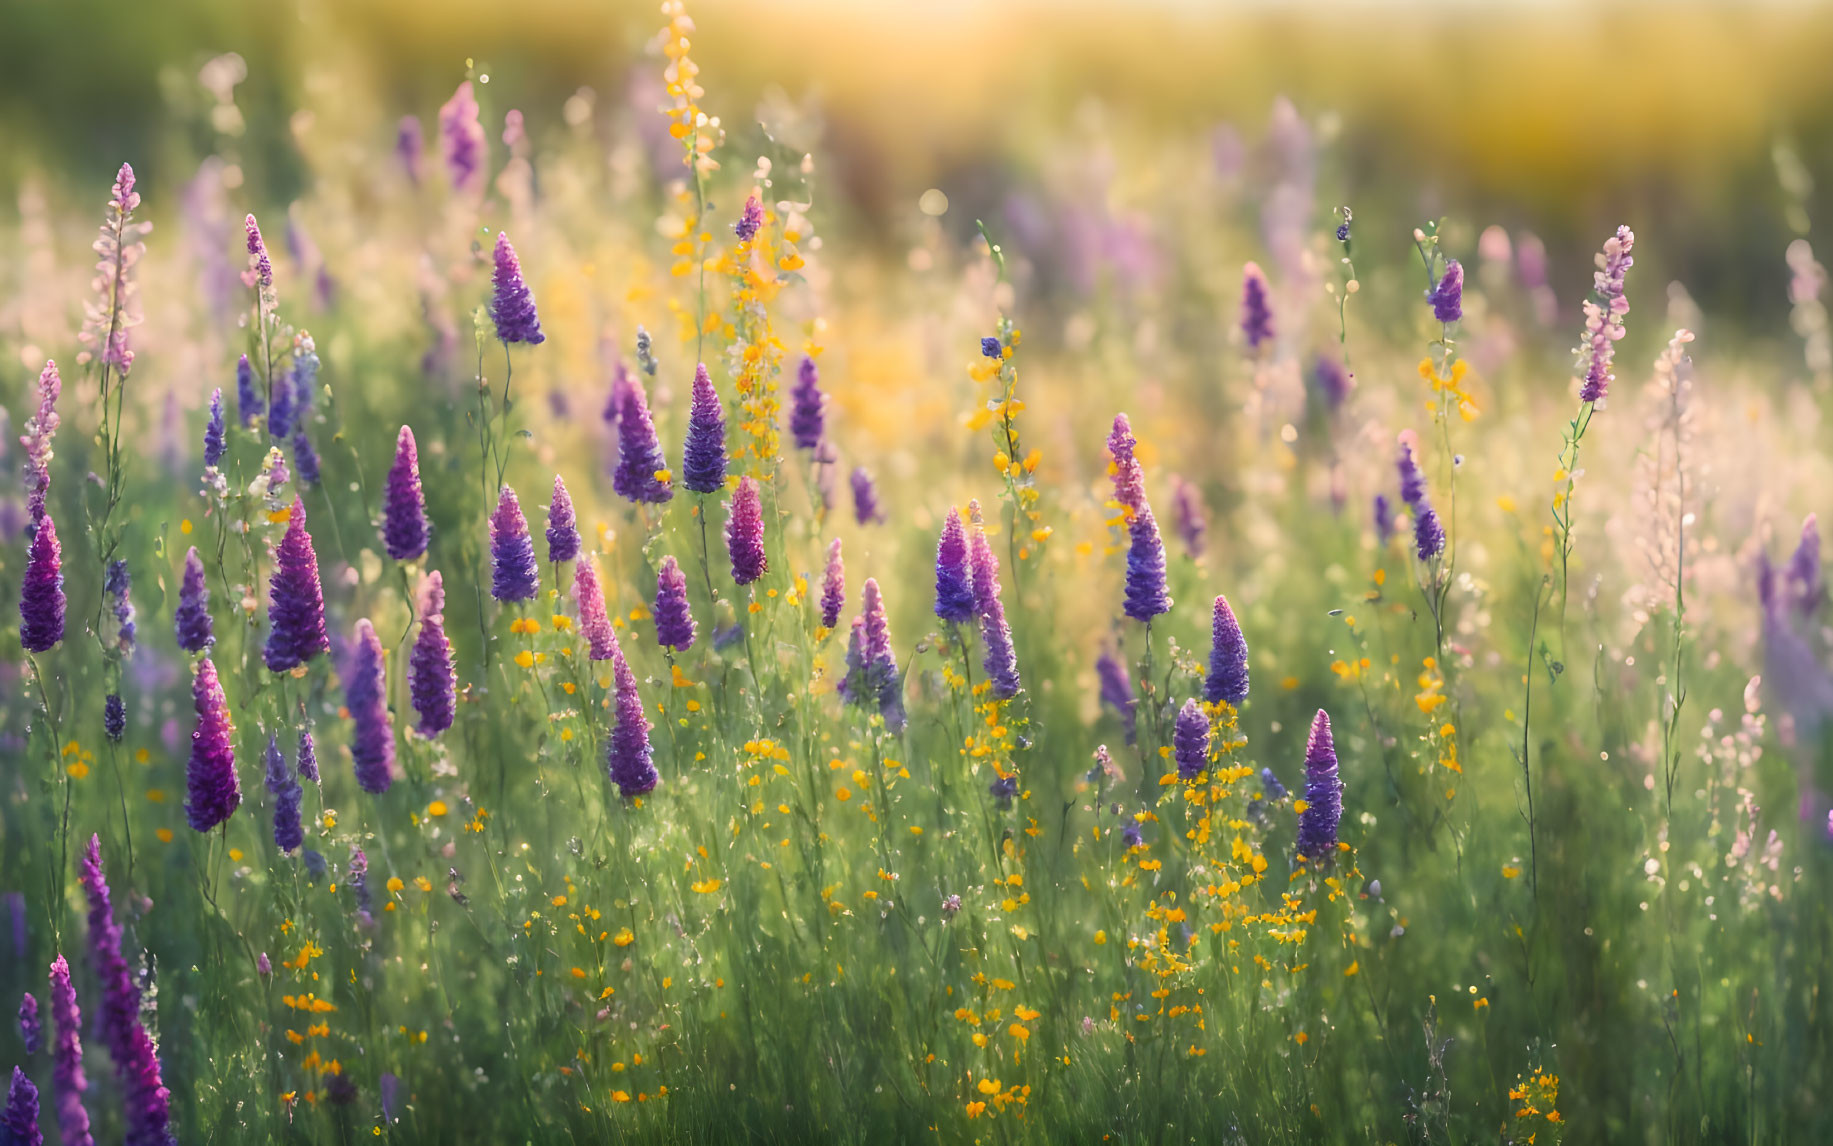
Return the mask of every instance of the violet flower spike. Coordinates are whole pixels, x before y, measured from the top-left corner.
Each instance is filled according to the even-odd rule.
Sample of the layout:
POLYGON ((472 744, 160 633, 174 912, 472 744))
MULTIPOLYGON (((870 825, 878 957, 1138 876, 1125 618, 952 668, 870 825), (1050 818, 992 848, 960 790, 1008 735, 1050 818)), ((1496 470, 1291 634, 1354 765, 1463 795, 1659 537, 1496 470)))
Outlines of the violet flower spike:
POLYGON ((197 722, 191 738, 191 750, 187 768, 187 821, 193 830, 204 833, 227 821, 239 806, 241 798, 233 748, 235 732, 215 665, 206 655, 199 663, 193 682, 194 706, 197 722))
POLYGON ((392 722, 387 703, 388 698, 386 668, 382 646, 371 622, 365 618, 357 621, 345 688, 346 704, 354 725, 351 748, 357 782, 364 791, 378 795, 387 791, 391 784, 395 750, 392 722))
POLYGON ((1240 326, 1251 355, 1258 356, 1266 346, 1272 342, 1276 334, 1271 302, 1271 292, 1266 276, 1256 263, 1248 262, 1244 268, 1240 326))
POLYGON ((1597 257, 1593 296, 1584 302, 1585 340, 1577 352, 1586 366, 1579 391, 1581 403, 1596 403, 1607 397, 1609 385, 1614 379, 1612 368, 1616 343, 1626 334, 1623 319, 1629 309, 1625 291, 1625 277, 1634 260, 1631 254, 1635 236, 1627 226, 1620 226, 1597 257))
POLYGON ((283 853, 289 853, 301 846, 305 840, 301 815, 302 789, 297 777, 289 767, 275 735, 271 735, 264 757, 265 771, 265 784, 269 793, 275 797, 273 816, 273 838, 278 849, 283 853))
POLYGON ((683 485, 692 492, 710 494, 719 491, 725 484, 727 467, 724 410, 704 363, 696 366, 682 465, 683 485))
POLYGON ((888 730, 894 734, 902 734, 906 724, 902 683, 895 653, 892 648, 883 596, 875 579, 867 578, 862 589, 862 658, 864 695, 875 700, 888 730))
POLYGON ((577 563, 572 589, 578 605, 581 635, 587 643, 589 659, 596 661, 610 660, 617 646, 614 630, 608 617, 594 557, 589 556, 577 563))
POLYGON ((1176 529, 1183 543, 1186 555, 1193 560, 1200 559, 1204 554, 1207 529, 1206 515, 1200 490, 1194 484, 1174 475, 1173 479, 1173 510, 1176 529))
POLYGON ((270 582, 269 634, 264 651, 264 662, 270 671, 287 673, 330 649, 317 557, 306 527, 306 512, 302 500, 295 496, 286 532, 275 552, 275 567, 270 582))
POLYGON ((1237 708, 1246 700, 1249 690, 1248 650, 1236 616, 1225 597, 1219 594, 1214 600, 1212 619, 1212 647, 1205 685, 1205 699, 1212 704, 1223 702, 1237 708))
POLYGON ((870 473, 861 465, 853 470, 850 478, 856 521, 861 525, 867 525, 887 520, 879 503, 874 482, 870 473))
POLYGON ((40 1018, 38 1000, 29 992, 23 992, 17 1012, 17 1026, 26 1056, 35 1055, 40 1047, 42 1039, 42 1022, 40 1018))
POLYGON ((760 579, 769 568, 764 542, 764 526, 759 486, 754 478, 747 476, 741 479, 731 500, 725 533, 733 581, 739 585, 749 585, 760 579))
POLYGON ((1319 709, 1313 722, 1307 744, 1305 760, 1306 782, 1305 790, 1306 810, 1301 814, 1296 844, 1298 854, 1319 865, 1328 863, 1336 854, 1338 829, 1342 810, 1342 785, 1338 773, 1338 758, 1334 747, 1329 719, 1325 711, 1319 709))
POLYGON ((829 543, 823 579, 823 590, 821 600, 821 617, 822 627, 831 631, 838 626, 845 599, 845 574, 841 538, 835 537, 829 543))
POLYGON ((1124 612, 1137 621, 1149 623, 1153 617, 1170 611, 1173 601, 1168 592, 1166 555, 1160 534, 1150 506, 1142 502, 1129 527, 1130 545, 1127 557, 1124 612))
POLYGON ((124 1092, 127 1146, 171 1146, 175 1141, 170 1129, 169 1093, 162 1083, 156 1048, 141 1021, 141 993, 121 949, 122 933, 113 917, 110 894, 102 868, 98 837, 92 835, 81 864, 80 878, 89 903, 89 947, 92 970, 101 984, 102 998, 99 1024, 124 1092))
POLYGON ((1786 568, 1786 578, 1794 607, 1803 618, 1810 617, 1817 610, 1825 591, 1822 575, 1820 535, 1816 515, 1810 513, 1803 521, 1797 546, 1786 568))
POLYGON ((415 188, 420 185, 423 175, 424 135, 420 121, 416 116, 406 115, 399 122, 397 130, 396 154, 409 181, 415 188))
POLYGON ((37 1088, 20 1067, 14 1066, 7 1101, 0 1113, 0 1133, 4 1134, 5 1146, 43 1146, 44 1140, 38 1126, 39 1116, 39 1098, 37 1088))
POLYGON ((214 643, 213 620, 209 610, 210 597, 204 566, 195 546, 188 548, 184 561, 179 598, 174 614, 174 630, 179 647, 187 652, 196 653, 205 651, 214 643))
POLYGON ((443 623, 444 592, 442 574, 434 569, 423 578, 418 595, 419 630, 408 663, 409 688, 412 705, 419 718, 415 731, 427 739, 435 738, 453 725, 455 718, 457 678, 453 651, 443 623))
POLYGON ((428 548, 430 532, 425 510, 424 493, 418 460, 417 444, 412 428, 404 424, 398 432, 395 455, 385 481, 382 534, 386 552, 395 561, 409 561, 423 556, 428 548))
POLYGON ((753 240, 763 224, 764 218, 762 205, 757 192, 753 191, 746 199, 740 218, 733 226, 735 235, 741 244, 747 244, 753 240))
POLYGON ((501 603, 534 600, 538 590, 538 568, 531 536, 514 490, 506 484, 499 492, 499 503, 490 520, 490 539, 493 565, 492 596, 501 603))
POLYGON ((674 557, 670 555, 663 558, 658 569, 656 594, 653 608, 658 645, 680 652, 688 650, 694 644, 696 628, 688 598, 686 576, 674 557))
POLYGON ((61 549, 54 520, 47 511, 39 519, 28 548, 27 564, 21 582, 20 612, 21 620, 19 632, 22 646, 27 653, 41 653, 50 650, 63 639, 65 630, 66 599, 61 561, 61 549))
POLYGON ((1113 483, 1114 503, 1130 518, 1145 502, 1143 470, 1135 456, 1137 442, 1125 413, 1117 413, 1107 443, 1107 450, 1110 456, 1109 473, 1113 483))
POLYGON ((63 1146, 93 1146, 89 1116, 82 1101, 88 1085, 83 1066, 82 1019, 66 958, 59 953, 49 967, 50 1002, 53 1030, 52 1053, 53 1065, 52 1096, 63 1146))
POLYGON ((634 503, 664 503, 672 499, 673 493, 666 461, 647 403, 647 397, 640 380, 630 377, 623 394, 623 407, 618 421, 619 457, 613 476, 613 488, 618 495, 634 503))
POLYGON ((626 661, 621 649, 615 643, 611 646, 617 723, 607 740, 607 773, 625 799, 632 799, 654 789, 661 779, 653 764, 648 724, 635 676, 626 661))
POLYGON ((226 448, 226 431, 223 395, 220 387, 213 390, 203 441, 203 458, 206 469, 213 469, 219 466, 226 448))
POLYGON ((490 311, 498 337, 505 345, 519 343, 534 345, 544 341, 533 297, 527 285, 516 253, 506 233, 499 231, 494 249, 493 296, 490 311))
POLYGON ((136 612, 131 600, 131 575, 126 559, 116 559, 107 566, 104 582, 104 591, 113 602, 110 611, 114 621, 114 649, 123 657, 130 657, 134 650, 137 632, 135 620, 136 612))
POLYGON ((485 181, 487 157, 487 136, 479 120, 479 107, 474 96, 471 81, 465 80, 459 84, 452 97, 439 110, 438 121, 444 162, 454 190, 463 196, 481 192, 485 181))
POLYGON ((1464 273, 1461 264, 1455 259, 1448 259, 1442 276, 1426 296, 1434 311, 1435 320, 1444 325, 1449 325, 1460 321, 1463 313, 1461 307, 1464 273))
POLYGON ((309 728, 302 728, 299 733, 296 757, 297 771, 302 780, 316 784, 320 782, 320 773, 317 761, 314 738, 309 728))
POLYGON ((1122 721, 1126 745, 1131 746, 1137 742, 1137 703, 1130 675, 1124 663, 1109 651, 1103 651, 1097 658, 1095 666, 1099 685, 1099 697, 1102 702, 1114 708, 1122 721))
POLYGON ((62 387, 61 376, 54 360, 47 360, 39 376, 38 389, 38 406, 25 425, 25 431, 19 440, 24 452, 24 485, 27 495, 29 515, 34 522, 46 515, 46 501, 50 480, 49 466, 54 454, 53 446, 55 434, 62 419, 56 408, 62 387))
POLYGON ((236 371, 238 421, 245 428, 251 427, 264 410, 264 398, 261 391, 257 386, 253 367, 247 355, 239 356, 236 371))
POLYGON ((1173 753, 1180 780, 1194 780, 1200 777, 1207 768, 1211 739, 1210 722, 1195 699, 1188 699, 1176 715, 1173 731, 1173 753))
POLYGON ((561 475, 555 474, 545 533, 548 550, 548 561, 553 564, 574 561, 581 550, 581 541, 577 526, 574 506, 561 475))
POLYGON ((967 536, 959 513, 952 506, 947 512, 938 544, 935 565, 935 615, 943 621, 953 624, 965 623, 975 617, 975 595, 970 567, 967 536))
POLYGON ((818 366, 812 357, 805 355, 799 364, 796 384, 791 393, 792 411, 790 421, 790 429, 797 448, 813 451, 820 443, 825 429, 825 397, 819 387, 818 366))

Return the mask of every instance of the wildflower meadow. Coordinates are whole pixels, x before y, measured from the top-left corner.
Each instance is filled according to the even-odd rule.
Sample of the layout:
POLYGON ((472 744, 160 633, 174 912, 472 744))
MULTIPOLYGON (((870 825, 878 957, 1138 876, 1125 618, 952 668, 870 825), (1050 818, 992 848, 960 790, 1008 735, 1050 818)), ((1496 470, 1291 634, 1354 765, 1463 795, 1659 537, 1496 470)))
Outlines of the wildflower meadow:
POLYGON ((532 101, 481 58, 446 60, 439 101, 335 98, 310 83, 267 138, 237 101, 247 62, 227 53, 176 79, 194 113, 166 143, 111 155, 112 181, 25 174, 0 228, 0 974, 5 1143, 697 1142, 1286 1143, 1828 1142, 1833 1130, 1833 637, 1815 512, 1833 507, 1823 409, 1833 386, 1811 150, 1776 144, 1767 197, 1736 210, 1775 221, 1766 337, 1701 305, 1638 200, 1595 202, 1581 248, 1412 187, 1404 170, 1352 177, 1340 122, 1285 98, 1252 121, 1096 144, 1092 120, 1013 160, 1010 195, 939 177, 871 234, 850 213, 865 175, 832 169, 819 118, 780 90, 752 111, 724 97, 684 0, 668 0, 631 34, 629 90, 532 101), (283 199, 246 175, 278 148, 304 173, 283 199))

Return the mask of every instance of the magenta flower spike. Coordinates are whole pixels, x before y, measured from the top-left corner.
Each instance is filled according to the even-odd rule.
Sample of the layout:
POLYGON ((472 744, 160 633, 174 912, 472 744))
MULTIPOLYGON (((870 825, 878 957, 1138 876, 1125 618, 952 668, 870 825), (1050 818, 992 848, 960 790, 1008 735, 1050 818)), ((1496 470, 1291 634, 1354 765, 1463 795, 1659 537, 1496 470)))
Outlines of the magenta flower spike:
POLYGON ((460 82, 452 97, 440 108, 438 119, 443 158, 454 190, 463 195, 482 193, 486 176, 487 150, 487 136, 479 120, 479 109, 470 80, 460 82))
POLYGON ((234 730, 216 668, 206 655, 199 663, 193 684, 194 707, 197 719, 187 771, 187 816, 189 825, 197 832, 207 832, 229 819, 239 805, 241 798, 233 748, 234 730))
POLYGON ((89 1116, 82 1099, 88 1085, 84 1069, 81 1040, 82 1018, 67 961, 60 953, 52 961, 49 972, 50 1004, 53 1028, 52 1056, 53 1060, 52 1096, 62 1142, 66 1146, 93 1146, 89 1116))
POLYGON ((382 646, 371 622, 365 617, 356 623, 354 646, 349 659, 348 678, 345 685, 346 703, 354 725, 351 749, 357 781, 364 791, 374 794, 385 793, 391 785, 395 751, 392 721, 387 705, 386 666, 382 646))
POLYGON ((330 649, 317 558, 306 525, 306 511, 302 501, 296 496, 285 533, 275 553, 275 568, 270 581, 269 633, 264 652, 264 662, 270 672, 289 672, 330 649))
POLYGON ((457 677, 452 647, 443 624, 444 592, 442 574, 436 570, 428 573, 421 583, 418 605, 420 625, 408 664, 410 698, 418 719, 415 730, 427 739, 435 738, 453 725, 455 717, 457 677))
POLYGON ((683 652, 693 646, 696 629, 688 598, 686 577, 675 558, 671 555, 663 558, 658 570, 654 612, 657 642, 660 646, 683 652))
POLYGON ((48 512, 38 519, 29 547, 26 567, 21 581, 20 614, 20 641, 27 653, 47 652, 63 639, 65 627, 66 599, 61 561, 61 549, 54 521, 48 512))
POLYGON ((580 552, 581 544, 573 502, 561 476, 556 473, 548 513, 546 535, 549 562, 556 564, 575 560, 580 552))
POLYGON ((577 564, 573 584, 573 592, 578 605, 581 635, 587 643, 589 659, 596 661, 610 660, 617 648, 615 633, 608 616, 595 559, 589 556, 577 564))
POLYGON ((739 585, 748 585, 760 579, 768 569, 768 561, 764 546, 764 526, 759 485, 754 478, 747 476, 741 479, 732 498, 725 532, 733 581, 739 585))
POLYGON ((845 574, 841 538, 835 537, 829 543, 823 581, 823 588, 821 600, 821 626, 830 631, 837 628, 845 600, 845 574))
POLYGON ((387 476, 384 495, 383 538, 388 555, 399 562, 422 557, 428 549, 429 534, 416 440, 411 427, 403 425, 398 433, 395 457, 387 476))
POLYGON ((113 917, 110 892, 103 873, 98 837, 92 835, 81 865, 80 879, 89 903, 89 947, 92 969, 101 985, 100 1029, 109 1049, 124 1096, 126 1131, 124 1142, 130 1146, 171 1146, 175 1141, 170 1129, 169 1092, 161 1081, 160 1066, 153 1041, 141 1021, 141 992, 123 952, 121 931, 113 917))
POLYGON ((653 764, 649 730, 637 681, 620 648, 613 642, 612 657, 617 723, 607 741, 607 772, 627 800, 654 790, 660 778, 653 764))
POLYGON ((506 233, 499 231, 494 250, 493 297, 490 309, 499 340, 506 344, 520 343, 534 345, 544 341, 533 296, 526 282, 516 253, 506 233))

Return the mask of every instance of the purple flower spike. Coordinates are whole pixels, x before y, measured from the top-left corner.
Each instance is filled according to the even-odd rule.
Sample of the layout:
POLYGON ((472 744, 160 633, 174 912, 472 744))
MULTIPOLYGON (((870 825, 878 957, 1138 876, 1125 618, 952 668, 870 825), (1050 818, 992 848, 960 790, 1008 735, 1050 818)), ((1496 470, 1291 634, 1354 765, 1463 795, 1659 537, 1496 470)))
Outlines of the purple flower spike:
POLYGON ((203 652, 214 643, 212 617, 209 611, 209 595, 204 566, 195 546, 189 548, 185 557, 178 603, 174 615, 174 629, 179 647, 190 653, 203 652))
POLYGON ((577 527, 574 506, 561 476, 556 473, 549 507, 546 531, 549 562, 556 564, 575 560, 580 552, 581 540, 577 527))
POLYGON ((680 651, 690 649, 694 643, 696 628, 688 599, 686 577, 673 555, 663 557, 658 572, 654 611, 657 641, 660 646, 680 651))
POLYGON ((420 629, 410 656, 408 668, 410 699, 419 719, 415 729, 428 739, 436 737, 452 726, 455 716, 457 678, 452 648, 443 625, 444 592, 442 574, 436 570, 428 573, 421 583, 418 605, 420 629))
POLYGON ((805 355, 799 364, 797 382, 791 393, 792 409, 790 427, 797 449, 813 450, 820 444, 825 428, 825 397, 819 387, 819 376, 817 364, 813 358, 805 355))
POLYGON ((317 560, 306 526, 306 511, 300 498, 295 498, 286 532, 276 550, 275 569, 270 581, 269 633, 264 652, 264 662, 271 672, 287 672, 301 666, 330 648, 317 560))
POLYGON ((581 636, 587 641, 589 658, 594 661, 610 660, 617 648, 614 630, 609 620, 594 560, 589 557, 577 564, 572 588, 578 604, 581 636))
POLYGON ((869 472, 862 466, 852 470, 850 481, 853 497, 856 520, 860 525, 868 525, 885 520, 885 515, 879 503, 874 482, 869 472))
POLYGON ((411 427, 403 425, 398 432, 395 456, 386 480, 384 497, 383 538, 388 556, 397 561, 409 561, 423 556, 428 549, 429 534, 416 440, 411 427))
POLYGON ((1319 354, 1315 360, 1312 372, 1312 381, 1315 392, 1327 410, 1333 412, 1339 410, 1348 400, 1355 387, 1354 376, 1340 359, 1327 354, 1319 354))
POLYGON ((970 524, 970 571, 976 616, 985 616, 1002 591, 998 575, 999 563, 985 531, 981 507, 977 499, 971 499, 967 508, 967 519, 970 524))
POLYGON ((492 596, 501 602, 534 600, 538 589, 538 569, 532 540, 515 492, 507 485, 499 491, 499 503, 490 520, 490 536, 493 565, 492 596))
POLYGON ((131 575, 126 559, 116 559, 109 564, 105 574, 104 591, 113 602, 110 611, 114 621, 113 633, 115 649, 124 657, 131 656, 135 646, 137 631, 135 620, 136 612, 131 600, 131 575))
POLYGON ((739 585, 748 585, 760 579, 768 569, 768 563, 764 545, 764 526, 759 486, 754 478, 747 476, 741 479, 732 499, 725 532, 733 581, 739 585))
POLYGON ((39 1100, 37 1088, 19 1067, 15 1066, 5 1107, 0 1112, 0 1131, 4 1131, 6 1146, 43 1146, 44 1139, 38 1126, 39 1114, 39 1100))
POLYGON ((499 232, 494 249, 493 294, 491 313, 498 337, 504 344, 523 343, 534 345, 544 341, 533 297, 525 281, 519 260, 506 232, 499 232))
POLYGON ((1306 810, 1301 812, 1296 847, 1299 855, 1319 865, 1328 863, 1336 854, 1338 829, 1342 808, 1342 785, 1338 773, 1338 758, 1334 747, 1329 719, 1324 710, 1320 708, 1311 727, 1305 757, 1306 784, 1305 791, 1306 810))
POLYGON ((233 742, 234 730, 216 668, 206 655, 199 663, 193 684, 194 706, 197 718, 187 770, 187 819, 192 829, 201 833, 209 831, 229 819, 239 805, 241 798, 235 764, 233 742))
POLYGON ((53 1070, 52 1093, 63 1146, 93 1146, 89 1116, 83 1104, 83 1097, 88 1085, 83 1067, 81 1037, 82 1021, 68 963, 62 954, 53 959, 49 969, 50 1003, 53 1027, 53 1070))
POLYGON ((1444 551, 1447 540, 1441 521, 1432 505, 1422 502, 1415 512, 1415 546, 1418 559, 1423 562, 1432 560, 1444 551))
POLYGON ((61 377, 54 361, 48 360, 40 373, 38 388, 38 405, 32 417, 27 420, 24 433, 19 440, 25 453, 24 478, 30 516, 35 521, 44 516, 50 477, 49 465, 54 455, 53 444, 56 431, 61 421, 56 405, 61 393, 61 377))
POLYGON ((868 577, 862 589, 862 694, 859 702, 865 705, 875 701, 889 731, 898 735, 905 729, 906 719, 902 696, 903 690, 896 656, 892 648, 884 600, 876 580, 868 577))
POLYGON ((1195 699, 1188 699, 1176 715, 1173 731, 1173 752, 1180 780, 1194 780, 1201 776, 1207 767, 1211 740, 1209 721, 1195 699))
POLYGON ((747 198, 739 220, 734 225, 734 232, 740 243, 748 243, 753 240, 761 227, 764 219, 762 205, 758 195, 754 190, 747 198))
POLYGON ((1155 616, 1169 612, 1173 602, 1168 592, 1166 555, 1158 527, 1149 505, 1142 503, 1130 525, 1130 545, 1127 558, 1124 611, 1130 618, 1147 623, 1155 616))
POLYGON ((1265 275, 1256 263, 1250 262, 1245 265, 1240 325, 1250 353, 1257 356, 1275 337, 1274 319, 1271 307, 1270 288, 1265 275))
POLYGON ((119 743, 124 736, 127 716, 123 699, 119 694, 111 693, 105 697, 103 724, 105 736, 111 741, 119 743))
POLYGON ((1804 519, 1797 548, 1792 555, 1786 570, 1786 577, 1792 601, 1798 613, 1805 618, 1811 616, 1818 608, 1824 593, 1821 566, 1820 538, 1816 514, 1810 514, 1804 519))
POLYGON ((308 486, 318 486, 321 481, 321 469, 319 457, 307 434, 305 427, 301 425, 295 429, 291 444, 293 449, 295 467, 302 482, 308 486))
POLYGON ((967 536, 958 512, 951 507, 947 512, 938 545, 935 568, 935 616, 948 623, 965 623, 975 617, 975 598, 969 560, 967 536))
POLYGON ((622 411, 618 421, 619 459, 613 475, 613 488, 619 495, 634 503, 664 503, 672 498, 673 490, 667 475, 667 465, 647 403, 645 391, 640 381, 632 376, 624 390, 622 411))
POLYGON ((42 1036, 42 1022, 40 1018, 38 1000, 29 992, 24 992, 17 1013, 18 1030, 27 1056, 36 1054, 41 1044, 42 1036))
POLYGON ((247 214, 244 222, 247 253, 250 261, 249 271, 244 275, 248 286, 256 288, 262 293, 264 310, 266 303, 266 296, 274 287, 274 277, 272 263, 256 218, 253 214, 247 214))
POLYGON ((1173 501, 1174 521, 1188 557, 1194 560, 1201 558, 1205 550, 1207 526, 1206 515, 1201 492, 1194 484, 1174 475, 1173 480, 1173 501))
POLYGON ((273 837, 276 845, 282 853, 289 853, 304 844, 304 833, 301 815, 302 789, 297 777, 289 767, 276 736, 271 735, 265 754, 265 786, 275 798, 273 817, 273 837))
POLYGON ((1108 651, 1103 651, 1098 657, 1095 665, 1098 679, 1100 700, 1115 709, 1123 724, 1126 744, 1130 746, 1136 743, 1137 727, 1137 702, 1128 670, 1121 660, 1108 651))
POLYGON ((1446 536, 1439 518, 1427 497, 1424 475, 1416 460, 1414 448, 1415 439, 1411 431, 1403 431, 1400 437, 1400 447, 1396 462, 1402 497, 1412 511, 1414 517, 1416 550, 1419 560, 1428 561, 1442 553, 1446 544, 1446 536))
POLYGON ((1214 601, 1212 624, 1212 646, 1208 673, 1205 684, 1205 699, 1212 704, 1224 701, 1237 708, 1246 700, 1249 690, 1248 650, 1237 619, 1225 597, 1218 594, 1214 601))
POLYGON ((440 108, 438 120, 444 161, 454 190, 463 195, 481 192, 486 177, 487 136, 479 120, 479 111, 470 80, 460 83, 451 98, 440 108))
POLYGON ((1395 529, 1392 504, 1385 494, 1376 494, 1373 499, 1372 512, 1373 522, 1377 537, 1378 545, 1385 548, 1391 539, 1395 529))
POLYGON ((219 466, 226 448, 226 431, 223 395, 220 387, 213 391, 203 442, 203 460, 207 469, 219 466))
POLYGON ((1425 479, 1416 459, 1412 437, 1409 432, 1403 432, 1400 439, 1400 447, 1396 462, 1402 500, 1410 507, 1416 508, 1425 496, 1425 479))
POLYGON ((611 656, 616 700, 617 723, 608 739, 607 756, 607 774, 627 800, 654 790, 660 778, 653 764, 648 724, 635 676, 627 663, 620 647, 613 643, 611 656))
POLYGON ((391 716, 388 710, 386 668, 382 646, 371 622, 366 617, 357 622, 345 689, 347 707, 354 725, 351 749, 358 784, 367 792, 378 795, 387 791, 391 784, 395 750, 391 716))
POLYGON ((821 601, 821 619, 822 627, 831 631, 837 627, 845 598, 845 575, 841 539, 837 537, 830 541, 823 580, 823 591, 821 601))
POLYGON ((239 357, 236 371, 238 419, 243 428, 251 426, 264 411, 264 400, 261 390, 257 387, 253 367, 245 353, 239 357))
POLYGON ((425 141, 421 123, 416 116, 408 115, 400 119, 397 131, 396 154, 411 184, 418 187, 423 177, 423 160, 425 141))
POLYGON ((1621 226, 1606 243, 1597 260, 1598 269, 1594 274, 1594 296, 1583 304, 1586 321, 1585 340, 1579 350, 1586 365, 1580 393, 1580 402, 1595 403, 1605 398, 1614 376, 1612 369, 1616 343, 1626 335, 1623 320, 1629 309, 1625 291, 1625 276, 1633 262, 1634 233, 1626 226, 1621 226))
POLYGON ((969 519, 972 523, 969 560, 975 614, 979 618, 983 650, 983 667, 991 684, 994 699, 1009 699, 1020 691, 1021 685, 1011 633, 1000 598, 999 565, 986 534, 978 500, 969 502, 969 519))
POLYGON ((296 763, 299 776, 306 782, 320 783, 320 774, 317 761, 314 738, 309 728, 302 728, 298 739, 296 763))
POLYGON ((726 472, 725 416, 718 394, 703 363, 696 367, 688 425, 683 454, 683 486, 693 492, 707 494, 719 491, 725 484, 726 472))
POLYGON ((1135 456, 1137 442, 1125 413, 1118 413, 1115 417, 1107 444, 1110 460, 1109 472, 1113 483, 1114 501, 1130 518, 1145 502, 1143 470, 1135 456))
POLYGON ((93 834, 82 862, 80 877, 89 901, 89 945, 92 968, 101 985, 102 1001, 99 1024, 124 1092, 126 1131, 124 1142, 132 1146, 169 1146, 175 1141, 169 1127, 169 1093, 162 1083, 156 1049, 141 1021, 141 994, 121 949, 122 933, 113 918, 110 893, 103 873, 98 838, 93 834))
POLYGON ((27 653, 47 652, 64 638, 66 599, 61 562, 61 548, 53 518, 46 512, 39 520, 29 546, 27 563, 21 584, 20 613, 20 641, 27 653))
POLYGON ((1463 313, 1461 307, 1464 273, 1460 263, 1455 259, 1448 259, 1444 273, 1432 290, 1427 292, 1428 302, 1432 305, 1436 321, 1448 325, 1460 321, 1463 313))

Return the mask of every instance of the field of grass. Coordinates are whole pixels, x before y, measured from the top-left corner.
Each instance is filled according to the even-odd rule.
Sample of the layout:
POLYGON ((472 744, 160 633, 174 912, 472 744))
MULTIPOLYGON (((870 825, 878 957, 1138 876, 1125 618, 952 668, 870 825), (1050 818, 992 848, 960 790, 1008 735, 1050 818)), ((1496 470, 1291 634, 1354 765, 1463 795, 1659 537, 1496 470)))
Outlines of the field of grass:
POLYGON ((1752 257, 1787 313, 1715 320, 1627 205, 1579 256, 1358 163, 1337 119, 1282 99, 1250 127, 1134 134, 1090 105, 997 173, 968 168, 859 227, 860 174, 831 179, 821 114, 777 91, 748 119, 727 113, 681 0, 669 0, 625 90, 534 106, 473 60, 443 105, 390 110, 315 89, 271 139, 253 134, 236 98, 246 62, 217 56, 195 80, 192 164, 79 188, 30 172, 0 224, 0 595, 19 606, 0 623, 0 998, 0 1066, 15 1066, 0 1141, 255 1142, 1815 1142, 1833 1135, 1822 1090, 1833 1083, 1833 644, 1814 513, 1833 474, 1821 412, 1833 389, 1810 151, 1778 143, 1769 200, 1737 208, 1792 239, 1752 257), (305 175, 290 202, 253 194, 243 165, 285 148, 305 175))

